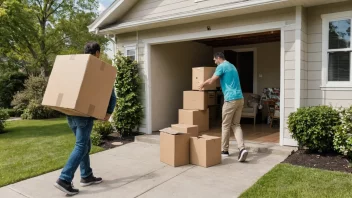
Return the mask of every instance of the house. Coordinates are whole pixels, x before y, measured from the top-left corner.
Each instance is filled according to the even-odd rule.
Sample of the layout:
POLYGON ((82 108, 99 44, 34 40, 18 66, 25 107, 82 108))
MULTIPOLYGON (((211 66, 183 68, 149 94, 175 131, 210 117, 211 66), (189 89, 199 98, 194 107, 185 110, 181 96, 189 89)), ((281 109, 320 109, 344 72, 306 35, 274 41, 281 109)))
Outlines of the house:
POLYGON ((242 86, 245 92, 261 94, 264 88, 280 88, 280 127, 278 132, 280 145, 297 145, 286 126, 287 119, 290 113, 301 107, 323 105, 331 105, 336 107, 352 105, 352 83, 350 30, 352 17, 352 1, 342 0, 138 0, 117 0, 89 26, 89 31, 102 35, 106 35, 114 40, 116 50, 120 50, 128 56, 138 61, 144 81, 143 102, 145 106, 145 118, 141 128, 141 132, 150 133, 177 121, 177 109, 182 108, 182 90, 191 89, 191 67, 213 65, 212 54, 217 51, 223 51, 229 60, 242 61, 246 67, 239 67, 243 80, 242 86))

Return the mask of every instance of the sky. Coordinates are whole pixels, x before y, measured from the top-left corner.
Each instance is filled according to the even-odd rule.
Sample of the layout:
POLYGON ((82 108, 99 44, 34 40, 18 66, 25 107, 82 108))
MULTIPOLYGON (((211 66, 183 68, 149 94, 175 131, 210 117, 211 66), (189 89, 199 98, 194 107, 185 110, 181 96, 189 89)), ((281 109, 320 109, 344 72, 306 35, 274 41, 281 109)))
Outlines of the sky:
POLYGON ((98 9, 100 13, 104 11, 105 9, 109 7, 114 0, 99 0, 99 9, 98 9))

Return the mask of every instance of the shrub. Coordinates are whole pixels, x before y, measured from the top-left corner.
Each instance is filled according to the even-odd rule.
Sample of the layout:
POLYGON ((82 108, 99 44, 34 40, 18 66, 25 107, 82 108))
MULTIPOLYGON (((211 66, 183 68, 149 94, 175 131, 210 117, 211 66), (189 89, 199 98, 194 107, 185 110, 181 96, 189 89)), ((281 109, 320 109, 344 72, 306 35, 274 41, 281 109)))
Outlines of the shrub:
POLYGON ((12 102, 14 96, 18 91, 22 91, 24 88, 24 83, 27 78, 27 75, 23 73, 19 72, 11 72, 9 73, 1 74, 0 77, 0 108, 10 108, 11 106, 11 100, 12 102))
POLYGON ((8 114, 10 117, 20 117, 23 112, 19 110, 13 109, 5 109, 5 110, 8 114))
POLYGON ((44 119, 55 118, 60 117, 61 114, 60 113, 42 105, 38 104, 38 101, 33 101, 35 100, 31 101, 21 116, 22 119, 26 119, 30 120, 35 119, 44 119))
POLYGON ((42 100, 46 88, 47 82, 47 81, 46 77, 42 76, 30 76, 25 82, 24 86, 25 88, 23 91, 19 92, 15 95, 13 100, 11 104, 13 105, 16 110, 24 111, 30 103, 32 101, 37 101, 37 105, 38 103, 39 105, 42 100))
POLYGON ((102 138, 101 134, 98 133, 94 131, 92 131, 91 136, 91 141, 93 145, 98 146, 102 143, 102 138))
POLYGON ((6 110, 2 109, 0 109, 0 133, 3 133, 5 130, 5 126, 6 124, 5 119, 6 121, 9 117, 9 116, 6 110))
POLYGON ((296 111, 298 112, 290 113, 288 121, 288 128, 292 133, 292 137, 298 142, 300 147, 307 146, 311 151, 325 152, 333 150, 334 127, 339 124, 339 112, 331 107, 327 106, 318 106, 314 107, 301 108, 296 111))
POLYGON ((93 128, 93 132, 100 134, 102 139, 106 139, 108 135, 112 133, 113 132, 113 128, 111 123, 109 122, 100 121, 96 121, 94 124, 93 128))
POLYGON ((115 111, 113 115, 113 120, 114 125, 117 130, 123 137, 131 135, 134 129, 139 127, 140 124, 143 117, 143 107, 140 98, 141 79, 139 74, 137 62, 133 61, 127 57, 123 56, 120 51, 115 58, 116 67, 118 71, 115 86, 117 98, 117 103, 115 111))
POLYGON ((333 141, 335 150, 340 153, 346 156, 350 159, 352 159, 352 105, 351 107, 346 109, 342 109, 340 112, 341 122, 341 124, 335 127, 336 132, 333 141))

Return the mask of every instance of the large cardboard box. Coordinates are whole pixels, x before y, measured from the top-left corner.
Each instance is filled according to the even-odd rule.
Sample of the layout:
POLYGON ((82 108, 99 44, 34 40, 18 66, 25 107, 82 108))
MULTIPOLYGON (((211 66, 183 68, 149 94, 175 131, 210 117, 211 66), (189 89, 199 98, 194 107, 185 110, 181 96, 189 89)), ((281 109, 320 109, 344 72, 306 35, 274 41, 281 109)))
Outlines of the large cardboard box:
POLYGON ((87 54, 80 54, 78 55, 58 55, 56 58, 47 86, 42 103, 44 105, 68 115, 90 117, 94 117, 98 119, 104 119, 112 91, 116 76, 116 68, 102 61, 94 56, 87 54))
POLYGON ((160 130, 160 161, 169 165, 172 166, 176 167, 185 165, 189 164, 190 160, 190 149, 189 147, 190 135, 171 128, 168 128, 160 130))
POLYGON ((209 109, 205 110, 188 110, 180 109, 179 112, 179 124, 183 124, 196 125, 198 126, 199 132, 209 131, 209 109))
POLYGON ((183 94, 183 109, 192 110, 206 110, 208 107, 208 94, 207 92, 199 91, 184 91, 183 94))
POLYGON ((219 78, 216 82, 216 87, 219 88, 221 87, 220 80, 219 78))
POLYGON ((202 135, 204 136, 196 137, 191 137, 190 142, 190 158, 191 164, 200 166, 204 167, 208 167, 216 165, 221 163, 221 138, 217 137, 202 135))
MULTIPOLYGON (((216 67, 199 67, 195 68, 192 68, 192 89, 195 90, 199 90, 199 86, 205 81, 212 77, 215 71, 216 67)), ((216 83, 211 84, 213 85, 209 85, 205 86, 203 90, 216 90, 216 83)))
POLYGON ((197 125, 180 124, 174 124, 170 127, 173 129, 177 131, 179 131, 185 133, 190 134, 191 137, 197 137, 198 135, 199 130, 197 125))
POLYGON ((207 92, 208 97, 207 102, 208 100, 208 106, 216 105, 217 101, 216 99, 217 97, 215 90, 214 92, 212 91, 208 91, 210 92, 207 92))

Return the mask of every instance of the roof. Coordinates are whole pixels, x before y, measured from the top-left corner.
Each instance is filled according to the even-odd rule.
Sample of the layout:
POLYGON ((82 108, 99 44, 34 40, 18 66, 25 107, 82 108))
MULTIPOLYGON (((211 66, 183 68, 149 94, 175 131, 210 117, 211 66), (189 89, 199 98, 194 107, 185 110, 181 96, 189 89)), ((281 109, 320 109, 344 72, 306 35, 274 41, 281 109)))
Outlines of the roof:
POLYGON ((120 18, 129 11, 138 0, 115 0, 104 12, 100 14, 98 18, 90 25, 88 26, 89 32, 96 32, 98 31, 100 27, 104 27, 116 22, 116 20, 120 18))

